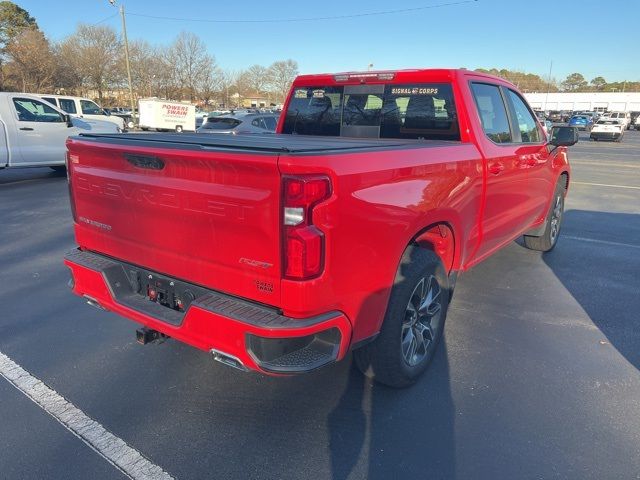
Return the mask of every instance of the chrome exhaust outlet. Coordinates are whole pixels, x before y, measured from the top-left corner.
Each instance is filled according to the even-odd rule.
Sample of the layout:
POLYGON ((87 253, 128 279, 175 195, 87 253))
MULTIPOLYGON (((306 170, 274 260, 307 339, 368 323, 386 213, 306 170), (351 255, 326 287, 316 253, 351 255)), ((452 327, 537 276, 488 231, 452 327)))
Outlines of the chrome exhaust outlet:
POLYGON ((248 369, 238 358, 220 351, 211 348, 210 352, 212 355, 214 360, 236 369, 246 372, 248 369))
POLYGON ((106 308, 101 305, 98 301, 91 297, 87 295, 83 295, 83 298, 85 298, 87 304, 100 310, 104 311, 108 311, 106 308))

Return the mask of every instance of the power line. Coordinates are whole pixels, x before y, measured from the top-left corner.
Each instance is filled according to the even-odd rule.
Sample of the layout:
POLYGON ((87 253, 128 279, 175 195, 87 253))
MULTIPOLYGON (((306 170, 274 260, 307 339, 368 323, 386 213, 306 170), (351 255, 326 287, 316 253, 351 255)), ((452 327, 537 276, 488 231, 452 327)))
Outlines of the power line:
POLYGON ((91 24, 91 26, 96 26, 117 16, 119 14, 117 13, 116 13, 99 21, 95 23, 91 24))
POLYGON ((410 8, 391 10, 345 15, 300 18, 248 20, 219 20, 196 18, 184 18, 161 16, 144 14, 140 13, 128 12, 128 15, 133 16, 162 20, 166 20, 188 22, 213 23, 231 23, 235 24, 242 23, 284 23, 305 22, 334 20, 386 15, 413 12, 445 7, 475 3, 479 0, 464 0, 460 1, 443 3, 426 6, 410 8))

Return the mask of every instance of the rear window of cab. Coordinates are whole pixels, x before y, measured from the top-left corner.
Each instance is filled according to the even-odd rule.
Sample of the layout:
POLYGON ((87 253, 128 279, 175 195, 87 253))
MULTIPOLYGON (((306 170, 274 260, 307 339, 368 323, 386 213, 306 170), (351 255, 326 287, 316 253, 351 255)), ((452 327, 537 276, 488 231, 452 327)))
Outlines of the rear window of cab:
POLYGON ((286 114, 282 133, 327 136, 344 136, 374 138, 429 139, 459 141, 460 137, 457 114, 451 85, 446 83, 395 84, 295 87, 286 114))

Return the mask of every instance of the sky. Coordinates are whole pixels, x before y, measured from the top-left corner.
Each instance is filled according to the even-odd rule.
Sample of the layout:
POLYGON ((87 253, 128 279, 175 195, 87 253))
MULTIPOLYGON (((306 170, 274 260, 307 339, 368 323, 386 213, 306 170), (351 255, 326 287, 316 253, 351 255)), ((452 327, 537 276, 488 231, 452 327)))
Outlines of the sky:
MULTIPOLYGON (((535 73, 547 78, 552 61, 552 77, 562 81, 569 73, 580 72, 589 80, 602 75, 607 81, 640 80, 640 53, 638 41, 638 29, 640 25, 640 0, 531 0, 411 0, 390 2, 381 0, 353 1, 326 0, 322 2, 235 0, 180 1, 150 0, 117 0, 125 6, 129 40, 142 38, 153 44, 168 45, 180 31, 190 31, 201 37, 221 68, 239 70, 255 64, 269 65, 274 61, 290 58, 298 61, 301 73, 313 73, 364 70, 372 63, 375 70, 423 67, 505 68, 535 73), (299 21, 303 18, 351 16, 347 18, 299 21), (414 10, 380 15, 362 15, 401 9, 414 10), (275 21, 238 23, 246 20, 275 21)), ((16 0, 18 4, 33 16, 50 40, 60 40, 71 34, 79 23, 110 25, 120 31, 121 25, 117 10, 106 0, 16 0)))

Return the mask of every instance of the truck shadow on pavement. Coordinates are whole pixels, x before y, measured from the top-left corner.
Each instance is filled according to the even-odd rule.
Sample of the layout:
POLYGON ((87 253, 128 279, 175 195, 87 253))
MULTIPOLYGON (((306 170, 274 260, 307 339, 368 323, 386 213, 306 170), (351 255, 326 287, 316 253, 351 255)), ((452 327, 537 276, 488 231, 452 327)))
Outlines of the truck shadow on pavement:
POLYGON ((640 221, 640 215, 579 210, 570 210, 565 212, 562 231, 556 249, 541 256, 563 285, 581 306, 596 326, 606 337, 611 345, 631 363, 636 369, 640 369, 640 296, 640 221))
MULTIPOLYGON (((341 480, 349 477, 375 479, 404 478, 453 478, 455 473, 454 408, 451 392, 446 341, 444 335, 427 372, 413 385, 405 389, 395 389, 376 383, 363 375, 353 366, 350 370, 346 387, 339 401, 327 417, 327 425, 329 433, 332 479, 341 480)), ((362 309, 367 312, 366 303, 366 299, 362 309)))
POLYGON ((358 372, 355 367, 350 369, 349 380, 339 402, 328 416, 327 423, 329 432, 332 478, 338 480, 349 478, 385 479, 396 478, 455 478, 454 407, 450 389, 449 370, 446 345, 444 337, 430 368, 417 384, 404 390, 392 389, 375 383, 358 372))

